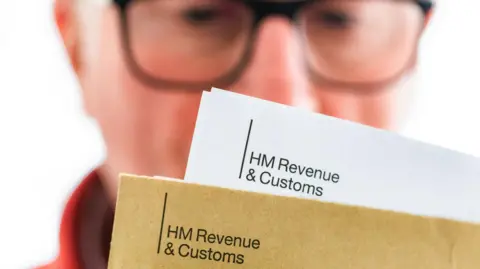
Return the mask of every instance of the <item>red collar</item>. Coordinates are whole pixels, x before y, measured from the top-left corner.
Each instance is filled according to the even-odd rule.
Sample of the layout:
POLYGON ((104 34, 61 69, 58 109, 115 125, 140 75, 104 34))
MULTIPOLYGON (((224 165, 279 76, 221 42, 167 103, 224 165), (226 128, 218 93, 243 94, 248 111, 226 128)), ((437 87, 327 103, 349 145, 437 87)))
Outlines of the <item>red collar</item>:
POLYGON ((83 181, 79 184, 70 197, 65 207, 60 226, 60 247, 59 254, 55 262, 45 267, 41 267, 39 268, 72 269, 82 269, 79 257, 79 251, 77 237, 78 233, 79 211, 81 203, 87 192, 89 190, 94 187, 95 184, 98 184, 100 179, 98 175, 97 171, 93 171, 87 175, 83 181))
POLYGON ((58 268, 64 269, 81 269, 78 255, 79 251, 76 242, 78 214, 80 203, 86 192, 92 185, 100 180, 96 171, 92 171, 77 187, 72 194, 66 205, 61 222, 60 231, 60 246, 59 255, 56 263, 58 268))

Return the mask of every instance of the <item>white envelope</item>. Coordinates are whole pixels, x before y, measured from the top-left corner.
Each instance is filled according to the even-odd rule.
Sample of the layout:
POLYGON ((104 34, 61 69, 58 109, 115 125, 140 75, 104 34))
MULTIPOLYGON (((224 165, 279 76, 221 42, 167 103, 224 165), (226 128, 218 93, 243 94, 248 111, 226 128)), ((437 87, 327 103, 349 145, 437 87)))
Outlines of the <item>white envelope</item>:
POLYGON ((229 188, 348 204, 436 217, 444 217, 469 221, 480 221, 480 162, 477 158, 447 149, 408 139, 394 133, 335 118, 218 89, 212 89, 211 93, 205 92, 202 98, 193 139, 185 177, 186 181, 229 188))

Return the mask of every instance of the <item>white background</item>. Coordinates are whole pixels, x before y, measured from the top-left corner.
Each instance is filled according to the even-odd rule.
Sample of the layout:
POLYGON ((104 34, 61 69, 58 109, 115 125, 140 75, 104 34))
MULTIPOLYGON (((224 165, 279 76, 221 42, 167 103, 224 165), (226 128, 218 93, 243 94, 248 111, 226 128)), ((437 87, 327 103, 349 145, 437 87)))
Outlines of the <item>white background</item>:
MULTIPOLYGON (((0 268, 27 268, 53 258, 58 248, 58 227, 64 203, 72 189, 85 173, 101 162, 104 153, 102 141, 94 123, 83 114, 78 86, 67 62, 53 23, 51 0, 32 0, 14 1, 0 0, 1 5, 0 12, 0 268)), ((440 0, 437 12, 423 40, 420 53, 421 83, 417 98, 417 108, 404 134, 420 140, 480 156, 480 2, 475 0, 440 0)))

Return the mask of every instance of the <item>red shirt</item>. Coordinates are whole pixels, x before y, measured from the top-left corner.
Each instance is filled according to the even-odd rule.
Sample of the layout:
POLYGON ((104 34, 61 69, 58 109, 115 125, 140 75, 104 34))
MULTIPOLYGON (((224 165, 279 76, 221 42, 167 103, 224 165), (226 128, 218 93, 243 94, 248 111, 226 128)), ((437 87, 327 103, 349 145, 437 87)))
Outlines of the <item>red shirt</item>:
POLYGON ((79 184, 70 197, 65 207, 61 221, 59 236, 59 252, 56 258, 49 264, 38 267, 36 269, 86 269, 91 266, 85 264, 95 263, 94 268, 106 268, 108 256, 108 249, 113 221, 113 210, 101 204, 109 204, 106 202, 96 203, 95 199, 100 195, 100 201, 108 201, 103 190, 97 171, 93 171, 79 184), (96 224, 91 226, 92 221, 96 224), (84 221, 89 218, 89 222, 84 221), (102 214, 97 213, 101 210, 102 214), (106 219, 102 216, 108 216, 106 219), (98 196, 93 199, 94 195, 98 196))

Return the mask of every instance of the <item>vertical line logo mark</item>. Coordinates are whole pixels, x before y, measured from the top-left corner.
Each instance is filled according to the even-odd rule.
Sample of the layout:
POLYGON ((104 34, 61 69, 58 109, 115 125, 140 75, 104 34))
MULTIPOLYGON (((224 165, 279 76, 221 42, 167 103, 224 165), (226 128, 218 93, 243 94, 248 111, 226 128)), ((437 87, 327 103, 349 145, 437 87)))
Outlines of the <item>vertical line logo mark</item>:
POLYGON ((164 200, 162 216, 161 221, 159 236, 157 250, 157 254, 161 253, 160 252, 161 245, 163 233, 164 222, 166 209, 168 194, 169 193, 165 193, 164 200))
POLYGON ((253 121, 253 119, 251 119, 250 122, 249 127, 245 144, 244 152, 239 174, 239 179, 243 178, 242 177, 244 164, 248 147, 250 137, 253 121))

